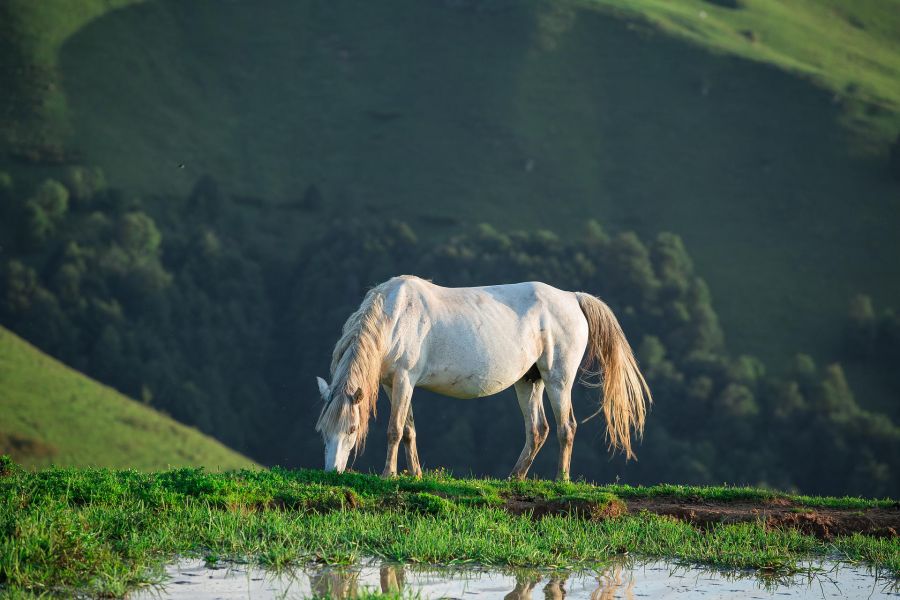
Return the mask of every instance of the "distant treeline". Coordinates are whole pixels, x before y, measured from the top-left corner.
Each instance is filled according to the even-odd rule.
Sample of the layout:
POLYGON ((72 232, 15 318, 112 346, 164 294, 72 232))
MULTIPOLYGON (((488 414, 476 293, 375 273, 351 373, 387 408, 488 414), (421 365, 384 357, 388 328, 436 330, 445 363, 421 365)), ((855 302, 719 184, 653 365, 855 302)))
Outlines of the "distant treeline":
MULTIPOLYGON (((413 273, 449 287, 540 280, 564 289, 589 291, 604 298, 618 314, 656 397, 637 463, 609 458, 597 419, 579 427, 572 474, 601 482, 619 477, 625 483, 747 483, 820 494, 900 495, 900 429, 889 417, 859 408, 840 364, 820 365, 801 353, 775 378, 758 357, 730 355, 706 286, 677 235, 666 232, 647 242, 632 232, 609 233, 591 220, 582 232, 562 237, 547 231, 504 233, 485 225, 444 241, 428 241, 402 222, 341 220, 324 224, 316 240, 267 239, 265 227, 248 225, 247 207, 223 197, 210 179, 201 180, 189 198, 154 203, 169 208, 150 217, 139 201, 107 188, 99 171, 79 167, 27 190, 0 175, 0 259, 0 322, 68 364, 209 433, 260 461, 288 466, 321 466, 323 445, 312 428, 320 407, 313 378, 327 374, 330 353, 345 317, 357 307, 367 288, 396 274, 413 273)), ((512 391, 498 398, 462 402, 417 391, 414 404, 424 467, 447 467, 458 473, 506 475, 524 442, 521 419, 512 391)), ((867 297, 854 299, 847 325, 847 354, 892 373, 900 356, 900 318, 889 311, 877 314, 867 297)), ((383 439, 376 434, 355 468, 380 466, 383 439)), ((595 410, 597 389, 577 391, 575 412, 583 418, 595 410)), ((537 474, 551 476, 556 450, 551 438, 536 464, 537 474)), ((302 207, 316 218, 318 205, 302 207)))

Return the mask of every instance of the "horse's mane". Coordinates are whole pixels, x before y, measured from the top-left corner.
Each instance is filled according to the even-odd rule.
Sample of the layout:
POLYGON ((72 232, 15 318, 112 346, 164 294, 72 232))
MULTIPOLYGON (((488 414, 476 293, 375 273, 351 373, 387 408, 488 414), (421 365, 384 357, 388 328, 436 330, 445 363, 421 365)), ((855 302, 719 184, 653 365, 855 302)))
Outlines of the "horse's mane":
POLYGON ((315 429, 327 435, 346 430, 355 396, 359 393, 360 408, 358 429, 357 448, 363 449, 368 431, 370 416, 375 416, 385 339, 384 283, 368 292, 357 311, 350 315, 343 327, 342 335, 334 347, 331 364, 331 399, 323 408, 315 429))

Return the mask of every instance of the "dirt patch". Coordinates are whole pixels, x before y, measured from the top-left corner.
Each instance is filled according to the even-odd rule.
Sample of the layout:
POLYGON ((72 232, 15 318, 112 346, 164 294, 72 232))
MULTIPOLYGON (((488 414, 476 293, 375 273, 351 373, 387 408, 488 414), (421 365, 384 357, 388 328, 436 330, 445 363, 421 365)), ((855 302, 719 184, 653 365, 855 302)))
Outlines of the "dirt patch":
POLYGON ((57 449, 53 446, 36 439, 31 438, 14 433, 9 433, 0 431, 0 455, 8 454, 13 461, 20 462, 29 459, 39 459, 52 457, 57 453, 57 449))
POLYGON ((605 502, 601 502, 579 499, 560 499, 548 500, 517 497, 506 498, 505 509, 516 515, 530 514, 535 518, 542 518, 548 515, 569 515, 592 519, 603 519, 615 517, 625 514, 629 511, 623 501, 616 499, 605 502))
POLYGON ((717 502, 673 497, 660 497, 618 500, 603 503, 577 499, 547 500, 519 497, 506 498, 505 510, 517 515, 530 515, 534 518, 542 518, 548 515, 568 515, 597 520, 644 512, 670 517, 706 529, 716 524, 729 524, 747 522, 763 522, 767 528, 790 528, 826 540, 842 535, 857 533, 884 538, 897 538, 900 533, 900 504, 887 508, 852 509, 814 508, 799 505, 786 498, 777 498, 758 502, 744 501, 717 502))
POLYGON ((636 514, 644 511, 685 521, 702 528, 707 528, 718 523, 762 522, 769 528, 792 528, 821 539, 831 539, 836 536, 856 533, 885 538, 897 538, 900 531, 900 504, 887 508, 852 509, 814 508, 798 505, 784 498, 758 502, 741 501, 723 502, 714 502, 666 497, 630 499, 625 501, 629 513, 636 514))

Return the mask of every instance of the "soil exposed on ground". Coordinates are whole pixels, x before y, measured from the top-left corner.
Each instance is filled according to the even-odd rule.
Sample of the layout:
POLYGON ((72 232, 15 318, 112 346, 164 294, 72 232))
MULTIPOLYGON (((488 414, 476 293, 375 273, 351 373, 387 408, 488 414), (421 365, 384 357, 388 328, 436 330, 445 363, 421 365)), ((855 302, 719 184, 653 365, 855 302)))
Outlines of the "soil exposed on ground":
POLYGON ((536 519, 551 514, 570 514, 596 519, 615 517, 626 513, 635 515, 645 511, 687 522, 704 529, 718 523, 726 524, 761 521, 769 528, 792 528, 821 539, 831 539, 837 536, 856 533, 885 538, 897 538, 900 533, 900 502, 888 508, 853 509, 805 506, 784 498, 757 501, 739 500, 721 502, 668 496, 657 496, 644 498, 628 498, 603 505, 584 500, 539 500, 520 498, 509 498, 506 502, 506 509, 515 514, 531 513, 536 519))

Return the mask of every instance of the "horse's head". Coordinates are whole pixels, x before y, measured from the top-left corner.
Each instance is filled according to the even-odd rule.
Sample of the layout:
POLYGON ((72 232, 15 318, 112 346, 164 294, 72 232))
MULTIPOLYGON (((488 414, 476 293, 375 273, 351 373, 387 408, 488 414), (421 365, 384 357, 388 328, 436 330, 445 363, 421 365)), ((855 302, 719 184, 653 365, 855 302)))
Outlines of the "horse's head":
POLYGON ((328 383, 321 377, 317 377, 318 388, 324 403, 316 428, 322 434, 325 444, 325 470, 341 472, 345 470, 350 453, 357 446, 360 422, 360 400, 363 393, 360 389, 352 397, 340 391, 332 390, 328 383))

